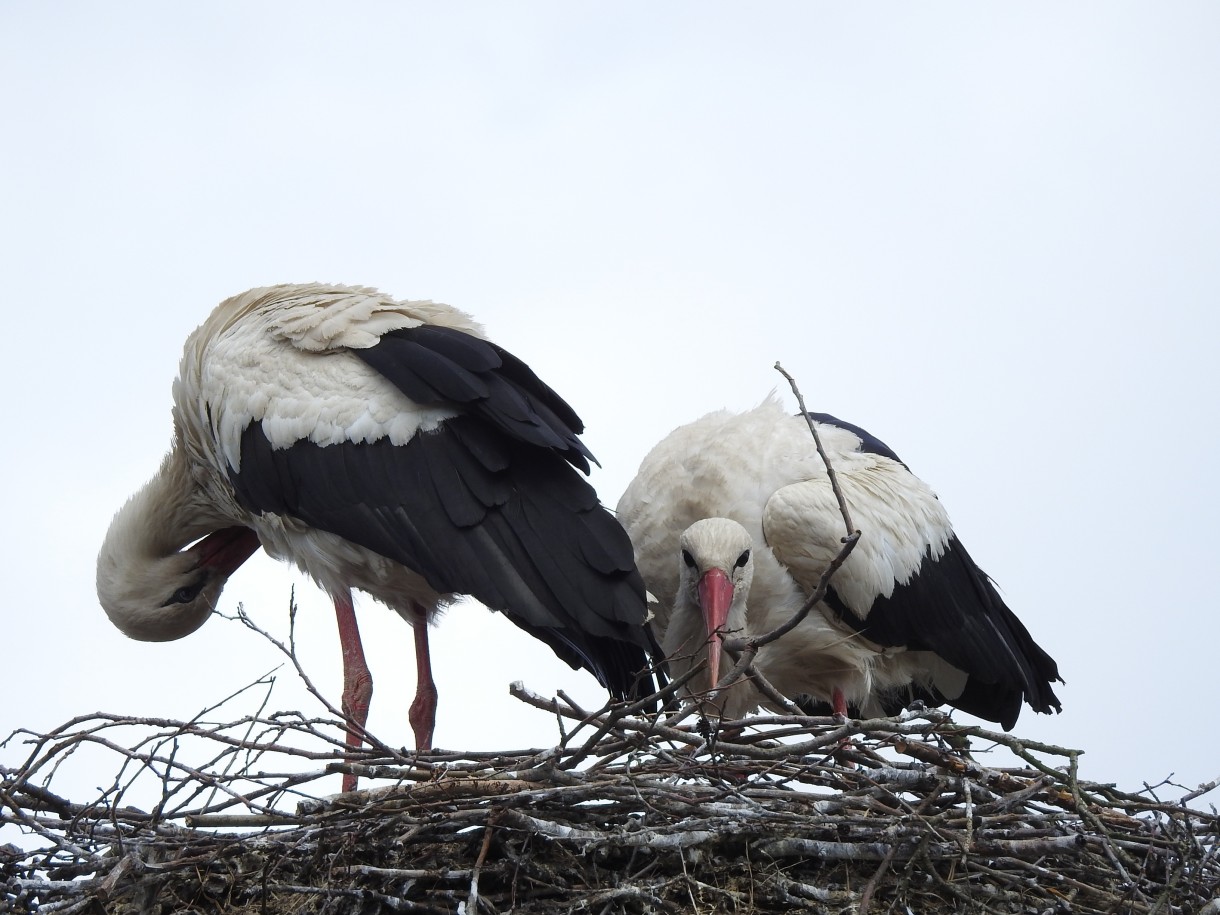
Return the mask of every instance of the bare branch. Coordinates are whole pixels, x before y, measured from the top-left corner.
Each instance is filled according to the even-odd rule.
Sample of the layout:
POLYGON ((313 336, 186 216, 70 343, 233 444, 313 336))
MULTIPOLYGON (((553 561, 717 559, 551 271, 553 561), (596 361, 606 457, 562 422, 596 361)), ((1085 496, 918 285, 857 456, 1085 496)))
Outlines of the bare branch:
POLYGON ((810 418, 802 395, 794 378, 777 362, 774 367, 789 381, 823 462, 845 524, 845 535, 842 540, 843 546, 819 578, 818 584, 799 610, 785 622, 769 632, 746 638, 726 639, 723 644, 724 650, 734 657, 740 654, 745 663, 740 662, 722 678, 717 687, 722 690, 742 676, 753 672, 752 660, 758 649, 779 639, 797 627, 826 595, 831 578, 847 559, 861 537, 861 532, 854 528, 849 509, 833 465, 823 447, 816 426, 810 418))
POLYGON ((819 453, 827 470, 828 478, 838 503, 845 527, 845 536, 849 537, 858 533, 852 521, 848 505, 839 484, 836 472, 823 446, 815 424, 809 414, 802 394, 794 378, 776 361, 774 368, 787 379, 797 400, 801 414, 807 424, 819 453))
POLYGON ((200 715, 186 722, 100 713, 81 716, 49 732, 16 731, 0 747, 24 755, 15 766, 0 765, 0 826, 15 844, 0 844, 0 911, 23 913, 186 911, 469 912, 601 913, 739 911, 759 915, 794 911, 993 912, 1064 911, 1162 913, 1204 911, 1220 893, 1220 817, 1188 806, 1217 788, 1205 785, 1175 801, 1079 780, 1078 751, 958 723, 941 710, 913 708, 894 718, 851 720, 804 716, 751 668, 749 643, 737 664, 784 713, 720 722, 713 740, 688 703, 678 714, 651 714, 682 682, 646 701, 587 709, 566 696, 544 697, 516 683, 511 689, 529 713, 557 723, 555 746, 413 755, 368 753, 340 764, 334 737, 343 721, 269 710, 274 699, 242 690, 200 715), (326 797, 321 780, 339 766, 359 773, 367 789, 326 797), (82 800, 67 789, 81 767, 102 790, 82 800), (258 706, 252 715, 225 711, 237 702, 258 706), (1014 765, 986 764, 1001 748, 1014 765))

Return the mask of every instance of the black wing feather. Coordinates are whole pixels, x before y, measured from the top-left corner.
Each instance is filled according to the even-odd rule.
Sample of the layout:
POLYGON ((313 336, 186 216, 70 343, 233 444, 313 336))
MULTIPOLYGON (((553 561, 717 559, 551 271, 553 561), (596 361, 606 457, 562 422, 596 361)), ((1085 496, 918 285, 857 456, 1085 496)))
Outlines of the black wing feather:
POLYGON ((1027 629, 1006 605, 985 573, 976 566, 958 539, 953 536, 937 561, 926 555, 919 571, 904 585, 897 585, 891 597, 878 596, 865 615, 854 612, 831 587, 826 601, 848 624, 878 644, 933 652, 969 676, 964 694, 949 701, 971 714, 1001 723, 1006 730, 1015 725, 1023 699, 1036 711, 1045 713, 1062 708, 1050 684, 1060 680, 1056 663, 1032 638, 1027 629))
POLYGON ((827 413, 809 412, 807 416, 816 422, 835 426, 855 434, 860 440, 859 452, 880 455, 906 467, 906 465, 891 448, 878 438, 863 428, 827 413))
POLYGON ((230 475, 240 503, 251 511, 284 514, 338 535, 415 570, 438 592, 471 594, 547 644, 571 666, 588 668, 617 698, 652 690, 652 678, 636 676, 660 652, 645 623, 644 589, 627 535, 572 467, 587 473, 592 456, 578 437, 584 426, 573 409, 516 357, 492 343, 453 328, 426 325, 386 333, 374 346, 350 351, 418 404, 452 406, 463 413, 397 447, 387 440, 321 446, 305 441, 274 450, 257 422, 246 429, 242 439, 242 471, 230 475))
MULTIPOLYGON (((1036 712, 1049 713, 1062 707, 1050 683, 1061 681, 1055 661, 1033 640, 1028 631, 1002 599, 988 576, 976 565, 955 535, 937 560, 926 554, 918 572, 905 584, 896 585, 891 597, 878 597, 858 614, 830 587, 826 601, 843 620, 879 645, 931 651, 969 676, 963 694, 950 700, 933 688, 927 690, 916 684, 894 695, 878 697, 888 714, 899 711, 915 698, 939 705, 948 701, 963 710, 1011 729, 1017 720, 1024 699, 1036 712)), ((886 457, 908 469, 891 447, 863 428, 825 413, 808 413, 813 420, 848 430, 860 439, 859 451, 886 457)))
POLYGON ((448 403, 463 407, 519 441, 557 451, 571 464, 587 473, 592 455, 578 437, 584 426, 573 409, 521 360, 494 344, 452 328, 426 325, 387 332, 375 346, 351 351, 419 404, 448 403))
POLYGON ((651 678, 636 679, 657 649, 644 624, 644 585, 634 565, 631 543, 617 521, 599 503, 593 490, 558 454, 500 436, 477 416, 456 417, 400 446, 387 440, 321 446, 304 440, 282 449, 273 448, 258 423, 252 423, 241 436, 242 470, 229 475, 241 504, 250 511, 287 515, 365 547, 417 571, 437 592, 470 594, 549 645, 567 664, 588 669, 619 699, 652 690, 651 678))

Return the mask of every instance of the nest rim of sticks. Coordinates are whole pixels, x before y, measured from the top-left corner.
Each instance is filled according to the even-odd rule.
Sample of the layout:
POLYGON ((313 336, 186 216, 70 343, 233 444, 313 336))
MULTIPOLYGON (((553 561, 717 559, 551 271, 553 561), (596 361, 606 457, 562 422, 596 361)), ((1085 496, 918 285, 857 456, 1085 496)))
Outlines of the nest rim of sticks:
POLYGON ((774 714, 714 725, 691 714, 645 713, 641 703, 583 710, 563 694, 548 699, 514 683, 513 696, 555 717, 561 739, 551 748, 494 752, 411 754, 378 744, 339 760, 339 736, 323 751, 300 748, 327 726, 341 734, 342 723, 288 714, 214 724, 86 716, 45 735, 24 734, 34 749, 24 766, 0 769, 0 819, 44 843, 30 850, 0 844, 0 912, 284 911, 535 912, 820 911, 1141 912, 1199 912, 1220 896, 1220 817, 1189 806, 1217 786, 1211 783, 1172 802, 1078 779, 1078 752, 958 723, 942 710, 915 708, 898 717, 862 721, 774 714), (52 793, 52 777, 64 756, 101 736, 126 765, 161 779, 163 798, 150 812, 124 805, 121 790, 80 805, 52 793), (362 790, 317 799, 308 793, 311 783, 342 770, 361 776, 362 790), (1020 764, 1002 769, 979 761, 991 746, 1004 746, 1020 764), (211 752, 207 764, 189 764, 181 743, 188 737, 211 752), (119 726, 144 733, 134 746, 109 737, 119 726), (314 767, 289 773, 293 761, 314 767))

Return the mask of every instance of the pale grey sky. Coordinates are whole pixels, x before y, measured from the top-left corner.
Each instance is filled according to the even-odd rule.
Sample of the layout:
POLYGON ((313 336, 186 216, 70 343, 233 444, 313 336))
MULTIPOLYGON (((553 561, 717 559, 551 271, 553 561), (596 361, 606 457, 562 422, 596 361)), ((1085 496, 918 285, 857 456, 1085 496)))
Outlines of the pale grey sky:
MULTIPOLYGON (((402 298, 434 298, 468 310, 578 408, 603 469, 592 480, 613 506, 647 450, 673 427, 719 407, 748 408, 784 382, 770 367, 778 359, 800 379, 810 405, 860 424, 883 439, 941 494, 963 541, 1064 673, 1061 717, 1022 716, 1018 734, 1084 749, 1083 775, 1133 788, 1172 774, 1188 786, 1220 775, 1217 698, 1217 340, 1220 329, 1220 9, 1212 4, 730 4, 90 3, 0 4, 0 257, 5 265, 4 632, 0 729, 47 728, 92 710, 187 718, 279 663, 271 649, 219 619, 176 644, 132 643, 108 623, 93 594, 94 556, 113 511, 155 469, 168 443, 170 390, 184 338, 220 300, 255 285, 313 280, 374 285, 402 298)), ((506 696, 511 679, 599 703, 601 690, 518 630, 474 606, 458 606, 434 630, 439 746, 483 749, 555 742, 554 721, 506 696)), ((297 583, 306 665, 336 700, 341 673, 330 605, 287 568, 259 555, 233 578, 224 596, 282 634, 290 586, 297 583)), ((409 627, 369 601, 359 608, 376 684, 370 728, 390 743, 410 743, 406 714, 414 679, 409 627)), ((285 673, 271 706, 305 705, 285 673)))

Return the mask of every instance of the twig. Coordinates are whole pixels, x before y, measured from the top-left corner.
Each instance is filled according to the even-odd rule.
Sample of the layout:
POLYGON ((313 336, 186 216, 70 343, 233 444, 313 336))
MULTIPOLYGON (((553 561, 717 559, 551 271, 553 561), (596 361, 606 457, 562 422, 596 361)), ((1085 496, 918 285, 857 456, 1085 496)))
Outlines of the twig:
POLYGON ((815 424, 809 414, 802 394, 794 378, 776 361, 774 368, 787 379, 797 400, 802 417, 804 417, 815 443, 817 450, 823 461, 845 525, 845 536, 849 537, 854 533, 859 534, 852 521, 848 505, 839 485, 836 472, 823 446, 815 424))
POLYGON ((552 747, 441 753, 357 764, 367 790, 317 798, 333 754, 329 722, 294 713, 235 715, 225 724, 89 714, 47 733, 20 731, 25 762, 0 768, 0 822, 31 848, 0 845, 0 910, 24 913, 118 910, 135 898, 158 910, 297 911, 322 907, 339 915, 375 908, 411 912, 530 912, 749 911, 763 915, 816 907, 875 912, 934 911, 946 901, 968 911, 1054 911, 1158 913, 1202 911, 1220 892, 1220 818, 1181 803, 1078 780, 1078 752, 958 723, 940 709, 911 710, 898 717, 846 721, 787 712, 722 722, 713 747, 690 718, 645 713, 637 702, 587 710, 567 697, 543 697, 515 683, 512 694, 556 724, 559 742, 552 747), (80 803, 58 786, 79 762, 93 773, 119 772, 101 796, 80 803), (981 742, 1006 747, 1017 756, 1013 769, 983 766, 981 742), (147 789, 158 803, 150 814, 133 806, 147 789), (955 748, 947 738, 974 740, 975 758, 955 748), (847 738, 851 751, 829 752, 847 738))
POLYGON ((725 640, 722 648, 731 654, 741 653, 746 663, 739 663, 716 684, 720 690, 725 688, 752 668, 752 660, 758 649, 779 639, 797 627, 817 604, 825 598, 831 578, 847 559, 861 537, 861 532, 854 527, 848 506, 833 465, 823 446, 815 425, 809 415, 799 388, 794 378, 777 362, 775 367, 789 382, 827 471, 828 479, 839 506, 845 526, 841 549, 821 575, 815 588, 798 611, 784 623, 767 633, 755 636, 725 640))
MULTIPOLYGON (((261 628, 249 617, 242 604, 238 604, 235 617, 223 617, 227 619, 235 619, 266 640, 288 658, 306 690, 334 717, 345 722, 344 728, 351 728, 354 724, 342 711, 331 704, 313 682, 304 669, 296 653, 295 638, 295 622, 297 610, 294 591, 289 598, 289 644, 286 645, 261 628)), ((368 744, 373 751, 391 757, 402 758, 397 752, 382 742, 365 728, 360 728, 359 733, 364 742, 368 744)), ((337 745, 342 743, 348 756, 352 755, 353 749, 341 741, 336 741, 337 745)))
POLYGON ((478 886, 480 874, 490 846, 493 833, 495 816, 493 816, 486 825, 480 850, 471 873, 470 882, 470 890, 467 900, 467 915, 477 915, 479 898, 478 886))

